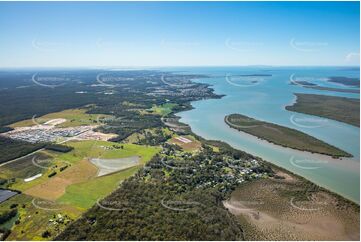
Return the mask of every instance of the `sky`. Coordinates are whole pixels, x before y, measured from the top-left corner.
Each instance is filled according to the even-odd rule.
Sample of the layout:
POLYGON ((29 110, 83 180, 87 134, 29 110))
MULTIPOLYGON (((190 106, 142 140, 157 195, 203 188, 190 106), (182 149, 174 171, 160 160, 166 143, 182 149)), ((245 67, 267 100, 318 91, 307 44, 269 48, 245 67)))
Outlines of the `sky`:
POLYGON ((74 67, 157 66, 227 66, 231 65, 316 66, 350 66, 359 65, 360 39, 360 9, 359 2, 0 2, 0 68, 17 67, 74 67))

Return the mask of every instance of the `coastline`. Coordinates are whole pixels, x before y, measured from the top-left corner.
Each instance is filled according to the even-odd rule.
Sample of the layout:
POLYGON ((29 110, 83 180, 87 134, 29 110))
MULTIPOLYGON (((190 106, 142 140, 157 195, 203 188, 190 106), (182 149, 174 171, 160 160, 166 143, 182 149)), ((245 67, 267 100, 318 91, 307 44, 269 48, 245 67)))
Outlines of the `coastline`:
MULTIPOLYGON (((291 151, 302 156, 305 155, 315 159, 325 160, 329 164, 334 166, 339 165, 339 161, 349 161, 345 167, 349 166, 350 169, 359 171, 360 167, 360 163, 354 158, 344 157, 338 158, 334 158, 327 155, 308 152, 309 151, 303 151, 281 146, 277 145, 244 132, 240 132, 234 129, 227 126, 228 128, 242 136, 247 139, 249 139, 261 144, 262 145, 270 145, 272 149, 276 149, 280 151, 291 151)), ((282 166, 269 158, 262 158, 261 154, 256 154, 246 150, 238 148, 231 144, 225 141, 221 140, 215 140, 225 143, 233 148, 259 158, 266 162, 266 163, 283 170, 287 173, 301 178, 313 184, 318 186, 323 189, 327 192, 343 199, 352 203, 359 207, 361 201, 358 201, 344 193, 337 192, 329 186, 316 181, 309 176, 301 175, 282 166)), ((190 125, 183 123, 180 120, 179 122, 189 127, 191 134, 201 140, 210 141, 215 139, 208 139, 200 135, 195 133, 190 125)), ((181 119, 182 117, 178 115, 189 110, 195 109, 193 103, 198 101, 189 101, 189 109, 180 111, 172 114, 181 119)), ((227 96, 226 94, 215 94, 220 97, 214 99, 220 99, 227 96)), ((213 85, 207 83, 208 87, 214 92, 216 91, 212 87, 213 85)), ((191 79, 191 81, 197 81, 192 79, 191 79)))
MULTIPOLYGON (((318 186, 323 189, 327 192, 335 196, 339 197, 356 205, 360 207, 360 203, 347 196, 346 194, 338 193, 332 190, 332 188, 325 185, 322 185, 314 181, 311 181, 310 178, 298 174, 270 161, 270 159, 260 157, 259 155, 250 153, 250 152, 240 149, 224 141, 220 140, 213 140, 207 139, 193 132, 192 128, 189 126, 192 135, 196 137, 202 141, 209 141, 209 142, 213 141, 222 142, 228 145, 237 150, 244 152, 260 159, 271 166, 283 171, 288 174, 295 176, 308 182, 318 186)), ((355 159, 345 157, 336 159, 326 155, 321 154, 309 153, 311 152, 297 150, 286 147, 276 145, 265 140, 260 139, 252 135, 234 130, 234 131, 239 133, 243 136, 248 139, 252 139, 258 142, 265 144, 274 146, 275 149, 282 150, 286 150, 293 151, 302 155, 306 154, 312 156, 317 157, 321 160, 329 162, 329 164, 336 163, 342 161, 349 160, 352 165, 351 169, 359 170, 361 165, 354 160, 355 159)), ((178 117, 177 114, 178 113, 174 114, 178 117)))

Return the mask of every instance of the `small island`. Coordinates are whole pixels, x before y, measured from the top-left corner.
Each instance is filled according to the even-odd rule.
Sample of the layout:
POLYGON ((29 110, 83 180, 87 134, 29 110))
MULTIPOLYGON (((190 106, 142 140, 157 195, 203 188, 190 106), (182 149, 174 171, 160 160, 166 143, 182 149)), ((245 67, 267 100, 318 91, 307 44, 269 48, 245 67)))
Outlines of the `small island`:
POLYGON ((230 127, 246 133, 250 134, 259 138, 275 144, 294 149, 327 155, 334 157, 352 157, 352 155, 338 148, 328 144, 311 136, 297 130, 289 128, 275 124, 262 121, 251 118, 244 115, 238 114, 231 114, 226 116, 225 117, 225 121, 230 127))
MULTIPOLYGON (((337 92, 350 93, 359 93, 360 91, 359 89, 341 88, 343 87, 337 88, 339 87, 331 87, 321 86, 317 84, 308 81, 294 80, 290 82, 290 85, 300 85, 306 88, 311 88, 316 90, 329 91, 337 92)), ((347 87, 360 88, 360 82, 359 78, 353 78, 338 76, 332 76, 334 77, 329 77, 327 78, 327 82, 341 84, 347 87)))
POLYGON ((331 119, 342 122, 359 127, 360 127, 360 103, 359 99, 342 97, 312 94, 307 94, 295 93, 297 99, 295 103, 290 106, 286 106, 286 110, 302 113, 313 115, 326 118, 331 119))

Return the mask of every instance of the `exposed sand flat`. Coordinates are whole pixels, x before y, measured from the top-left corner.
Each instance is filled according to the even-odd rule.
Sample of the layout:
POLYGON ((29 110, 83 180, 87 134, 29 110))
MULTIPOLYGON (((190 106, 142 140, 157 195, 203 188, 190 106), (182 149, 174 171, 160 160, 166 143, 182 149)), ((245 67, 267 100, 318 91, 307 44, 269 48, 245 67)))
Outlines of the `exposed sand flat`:
POLYGON ((224 206, 233 214, 238 217, 244 230, 246 240, 359 240, 360 234, 359 229, 359 207, 329 193, 321 190, 317 190, 309 193, 309 199, 303 200, 302 195, 299 191, 304 191, 310 184, 300 180, 292 175, 284 172, 277 172, 278 175, 286 177, 282 180, 270 179, 260 180, 251 182, 240 187, 234 192, 229 200, 223 202, 224 206))

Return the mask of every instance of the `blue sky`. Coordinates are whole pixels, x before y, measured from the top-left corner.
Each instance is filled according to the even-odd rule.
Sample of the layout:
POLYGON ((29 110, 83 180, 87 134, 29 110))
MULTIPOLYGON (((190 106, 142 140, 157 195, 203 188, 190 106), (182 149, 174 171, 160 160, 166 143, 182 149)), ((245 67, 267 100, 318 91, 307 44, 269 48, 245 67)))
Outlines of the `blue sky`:
POLYGON ((359 2, 176 2, 109 2, 105 3, 93 2, 0 2, 0 67, 83 67, 106 66, 178 66, 239 65, 359 65, 360 37, 360 20, 359 2))

